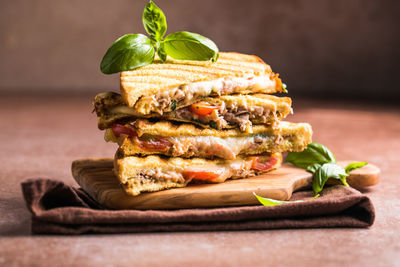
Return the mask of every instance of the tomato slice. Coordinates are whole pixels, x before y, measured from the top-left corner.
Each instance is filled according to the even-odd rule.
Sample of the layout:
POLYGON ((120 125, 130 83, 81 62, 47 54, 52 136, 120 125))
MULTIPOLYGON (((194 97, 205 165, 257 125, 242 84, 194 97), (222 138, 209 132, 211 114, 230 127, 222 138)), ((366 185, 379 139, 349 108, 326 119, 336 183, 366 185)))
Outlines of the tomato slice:
POLYGON ((218 179, 221 175, 223 171, 223 170, 210 171, 194 170, 184 170, 182 174, 186 180, 195 180, 212 181, 218 179))
POLYGON ((163 151, 167 150, 171 147, 172 143, 167 139, 162 137, 144 134, 144 135, 139 138, 136 139, 137 143, 138 142, 140 147, 146 150, 151 151, 163 151))
POLYGON ((120 124, 114 124, 112 127, 112 131, 114 135, 118 138, 121 135, 127 135, 131 138, 143 149, 150 151, 163 151, 167 150, 172 146, 171 142, 167 139, 162 137, 145 134, 140 137, 138 137, 136 132, 135 130, 120 124))
POLYGON ((220 107, 214 106, 212 106, 205 102, 201 102, 193 104, 190 107, 191 112, 192 112, 200 116, 205 116, 210 115, 213 111, 218 109, 220 107))
POLYGON ((119 124, 113 124, 112 128, 111 129, 114 135, 114 136, 118 138, 121 134, 127 135, 132 138, 132 137, 137 136, 136 132, 132 129, 123 125, 119 124))
POLYGON ((266 171, 273 169, 276 164, 278 161, 279 160, 275 157, 270 157, 266 156, 268 157, 254 157, 252 164, 252 169, 265 172, 266 171))

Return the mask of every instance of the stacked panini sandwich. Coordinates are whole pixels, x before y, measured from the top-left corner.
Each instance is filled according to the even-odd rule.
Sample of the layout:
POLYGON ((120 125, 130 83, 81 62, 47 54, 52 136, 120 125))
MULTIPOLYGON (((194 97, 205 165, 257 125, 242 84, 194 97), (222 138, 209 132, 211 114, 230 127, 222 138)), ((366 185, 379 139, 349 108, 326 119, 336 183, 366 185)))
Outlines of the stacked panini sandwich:
POLYGON ((105 140, 118 143, 119 147, 115 155, 114 172, 127 193, 131 195, 184 186, 191 182, 221 183, 228 179, 246 178, 277 169, 282 163, 282 152, 293 151, 302 151, 311 141, 312 129, 308 123, 293 123, 280 121, 291 112, 291 99, 287 97, 277 97, 269 94, 285 91, 281 81, 271 68, 258 57, 236 53, 221 53, 217 62, 191 61, 174 60, 169 58, 164 62, 155 60, 152 64, 134 70, 121 72, 121 94, 109 92, 99 94, 95 97, 94 104, 98 119, 98 128, 105 131, 105 140))

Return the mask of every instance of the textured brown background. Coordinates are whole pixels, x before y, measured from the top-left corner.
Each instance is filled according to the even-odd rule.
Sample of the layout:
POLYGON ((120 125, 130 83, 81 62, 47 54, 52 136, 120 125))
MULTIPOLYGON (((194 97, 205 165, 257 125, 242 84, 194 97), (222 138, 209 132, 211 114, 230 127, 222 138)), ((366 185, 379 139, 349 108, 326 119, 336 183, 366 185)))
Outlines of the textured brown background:
MULTIPOLYGON (((274 1, 258 0, 208 0, 196 1, 174 0, 157 0, 157 4, 165 11, 169 33, 179 30, 186 30, 200 33, 212 38, 224 51, 237 51, 259 55, 283 76, 291 94, 301 95, 310 94, 333 95, 362 98, 379 98, 399 95, 398 66, 400 59, 400 45, 399 24, 400 2, 395 0, 366 1, 362 0, 328 0, 316 1, 298 0, 274 1)), ((141 13, 147 1, 121 0, 56 0, 20 0, 8 1, 0 1, 0 91, 64 92, 68 93, 87 91, 92 93, 107 90, 118 90, 117 75, 109 76, 102 75, 99 70, 100 60, 111 43, 122 34, 144 32, 141 22, 141 13)))

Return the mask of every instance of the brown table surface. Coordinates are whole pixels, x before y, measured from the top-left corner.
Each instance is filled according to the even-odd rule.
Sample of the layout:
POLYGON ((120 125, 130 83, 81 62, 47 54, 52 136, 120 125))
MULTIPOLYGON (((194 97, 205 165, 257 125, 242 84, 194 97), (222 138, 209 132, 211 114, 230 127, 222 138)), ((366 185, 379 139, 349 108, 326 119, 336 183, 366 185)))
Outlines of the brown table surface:
POLYGON ((381 184, 364 191, 372 200, 376 209, 376 222, 370 229, 322 229, 225 232, 199 232, 66 236, 31 236, 30 231, 30 215, 23 201, 19 183, 28 177, 46 177, 61 180, 69 184, 76 185, 71 175, 70 166, 74 159, 89 157, 112 157, 116 148, 115 144, 103 142, 103 133, 96 128, 96 116, 92 114, 91 97, 33 96, 21 98, 14 96, 0 96, 0 119, 2 126, 0 133, 0 215, 0 266, 36 265, 66 266, 153 265, 240 265, 245 266, 278 265, 306 266, 350 264, 360 266, 400 266, 400 204, 399 195, 400 109, 369 104, 355 104, 350 102, 305 100, 294 99, 294 115, 287 120, 298 122, 305 121, 312 124, 314 132, 313 140, 322 143, 331 148, 339 160, 353 159, 367 161, 377 165, 382 169, 381 184))

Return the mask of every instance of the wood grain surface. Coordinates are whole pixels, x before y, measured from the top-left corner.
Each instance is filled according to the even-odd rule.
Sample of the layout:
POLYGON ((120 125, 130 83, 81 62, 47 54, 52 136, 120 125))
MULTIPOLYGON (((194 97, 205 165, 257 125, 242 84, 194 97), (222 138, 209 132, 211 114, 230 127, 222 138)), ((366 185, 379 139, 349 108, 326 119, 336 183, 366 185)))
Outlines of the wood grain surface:
MULTIPOLYGON (((73 176, 80 186, 99 203, 108 208, 113 209, 171 209, 251 205, 255 205, 259 203, 254 196, 253 192, 261 196, 281 200, 288 200, 294 191, 310 187, 312 178, 311 174, 301 169, 292 166, 286 163, 279 169, 266 174, 261 175, 244 179, 231 180, 218 184, 202 184, 190 185, 184 188, 180 188, 165 190, 157 192, 143 193, 134 197, 126 194, 120 185, 112 170, 113 166, 113 159, 83 159, 72 162, 72 170, 73 176)), ((375 165, 370 164, 352 172, 348 179, 349 184, 356 187, 362 187, 371 186, 378 183, 380 171, 375 165)), ((344 165, 349 162, 339 162, 344 165)))

